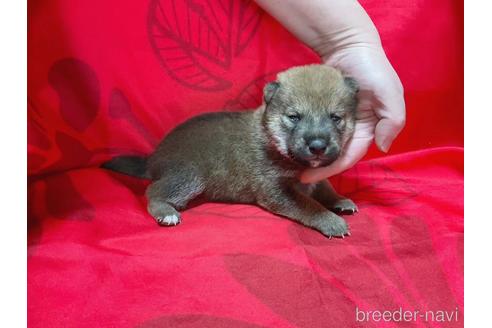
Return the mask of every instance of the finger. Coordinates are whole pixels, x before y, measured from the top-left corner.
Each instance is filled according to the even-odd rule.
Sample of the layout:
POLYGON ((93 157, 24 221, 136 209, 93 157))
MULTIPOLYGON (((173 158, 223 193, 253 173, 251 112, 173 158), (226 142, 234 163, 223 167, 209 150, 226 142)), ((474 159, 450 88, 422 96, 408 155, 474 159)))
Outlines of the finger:
POLYGON ((404 122, 396 121, 396 122, 389 119, 381 119, 376 126, 375 135, 376 144, 381 151, 386 153, 389 149, 394 140, 402 129, 404 125, 404 122))
POLYGON ((389 149, 394 140, 404 127, 405 123, 405 105, 403 95, 397 95, 391 101, 387 101, 382 108, 375 110, 380 119, 375 128, 375 142, 380 150, 386 153, 389 149))
POLYGON ((365 137, 363 138, 355 138, 350 141, 341 157, 329 166, 315 169, 308 169, 302 172, 300 179, 302 183, 314 183, 347 170, 358 162, 366 154, 369 147, 372 143, 373 137, 365 137))

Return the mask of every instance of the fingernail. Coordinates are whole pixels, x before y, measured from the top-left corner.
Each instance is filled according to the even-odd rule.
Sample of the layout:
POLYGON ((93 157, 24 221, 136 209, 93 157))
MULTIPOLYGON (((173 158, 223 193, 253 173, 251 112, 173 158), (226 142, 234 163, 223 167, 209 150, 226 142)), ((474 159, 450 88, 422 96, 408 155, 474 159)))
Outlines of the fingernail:
POLYGON ((383 141, 380 146, 380 150, 385 153, 387 153, 389 150, 391 146, 391 141, 387 139, 383 141))

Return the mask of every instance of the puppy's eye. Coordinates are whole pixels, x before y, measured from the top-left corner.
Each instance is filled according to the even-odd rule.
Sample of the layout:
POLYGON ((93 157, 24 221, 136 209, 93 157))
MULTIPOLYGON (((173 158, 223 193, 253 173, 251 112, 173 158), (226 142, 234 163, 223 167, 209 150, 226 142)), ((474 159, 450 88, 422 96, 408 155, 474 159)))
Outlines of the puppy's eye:
POLYGON ((300 115, 296 113, 291 113, 293 114, 288 114, 287 116, 289 119, 290 120, 295 123, 299 121, 300 121, 301 117, 300 115))
POLYGON ((341 122, 342 118, 342 117, 336 114, 331 114, 330 117, 333 122, 337 123, 341 122))

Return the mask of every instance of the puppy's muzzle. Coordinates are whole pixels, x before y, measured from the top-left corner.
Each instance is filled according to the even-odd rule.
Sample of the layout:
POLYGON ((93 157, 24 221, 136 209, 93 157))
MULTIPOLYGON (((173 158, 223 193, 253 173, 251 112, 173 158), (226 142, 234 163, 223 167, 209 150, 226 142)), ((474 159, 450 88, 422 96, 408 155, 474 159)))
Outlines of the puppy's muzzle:
POLYGON ((324 154, 326 150, 327 146, 327 142, 324 139, 318 138, 310 141, 309 140, 308 146, 309 150, 311 153, 311 154, 319 156, 324 154))

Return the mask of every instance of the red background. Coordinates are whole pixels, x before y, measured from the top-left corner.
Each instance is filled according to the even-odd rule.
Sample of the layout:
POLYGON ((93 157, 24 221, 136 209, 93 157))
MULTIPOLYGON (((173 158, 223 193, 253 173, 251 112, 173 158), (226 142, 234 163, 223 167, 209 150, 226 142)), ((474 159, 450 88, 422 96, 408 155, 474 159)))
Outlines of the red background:
POLYGON ((356 326, 354 308, 380 310, 402 308, 459 311, 458 323, 426 323, 420 320, 407 326, 462 326, 463 306, 463 10, 461 1, 441 0, 370 0, 360 1, 378 27, 386 52, 404 84, 407 109, 407 125, 385 158, 373 148, 364 162, 332 180, 339 191, 353 198, 360 205, 360 213, 347 219, 354 235, 344 240, 328 240, 315 232, 253 206, 207 204, 185 211, 182 224, 172 229, 159 228, 145 211, 144 193, 146 182, 97 169, 98 164, 114 155, 125 153, 149 153, 161 138, 177 124, 199 113, 214 110, 255 108, 261 101, 261 87, 281 69, 318 61, 318 57, 249 0, 99 1, 50 1, 28 1, 28 172, 29 176, 28 289, 29 325, 35 327, 98 326, 117 327, 182 325, 192 327, 299 327, 356 326))

